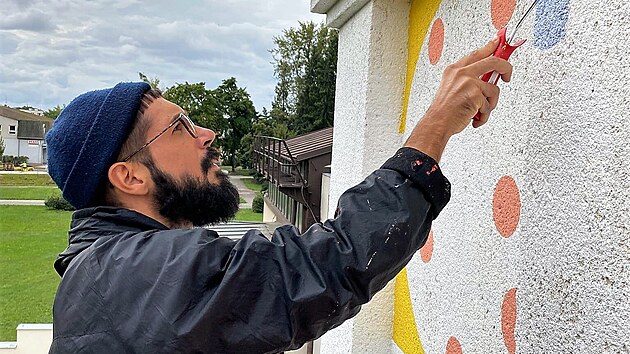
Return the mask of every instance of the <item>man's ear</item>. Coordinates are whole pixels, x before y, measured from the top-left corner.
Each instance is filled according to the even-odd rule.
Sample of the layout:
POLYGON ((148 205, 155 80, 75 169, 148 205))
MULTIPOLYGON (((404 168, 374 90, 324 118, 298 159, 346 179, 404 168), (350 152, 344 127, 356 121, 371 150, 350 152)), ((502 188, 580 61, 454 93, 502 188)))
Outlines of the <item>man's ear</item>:
POLYGON ((150 181, 148 170, 144 165, 138 163, 124 162, 116 162, 108 169, 108 177, 111 184, 121 193, 139 196, 149 194, 149 185, 150 181))

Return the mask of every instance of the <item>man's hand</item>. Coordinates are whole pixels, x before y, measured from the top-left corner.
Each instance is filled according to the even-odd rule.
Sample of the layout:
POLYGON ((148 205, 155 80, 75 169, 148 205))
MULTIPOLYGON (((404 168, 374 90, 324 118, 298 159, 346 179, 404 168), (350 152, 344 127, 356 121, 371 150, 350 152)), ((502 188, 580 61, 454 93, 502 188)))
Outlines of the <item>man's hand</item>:
POLYGON ((491 56, 499 44, 499 40, 496 38, 483 47, 476 50, 445 69, 440 87, 431 105, 425 115, 412 132, 405 145, 419 150, 439 161, 448 140, 451 136, 460 132, 470 123, 472 118, 477 112, 481 112, 480 121, 473 121, 473 127, 477 128, 486 123, 492 110, 497 106, 499 95, 499 90, 498 86, 482 81, 479 77, 488 72, 497 71, 505 82, 510 81, 512 73, 512 65, 503 59, 491 56))

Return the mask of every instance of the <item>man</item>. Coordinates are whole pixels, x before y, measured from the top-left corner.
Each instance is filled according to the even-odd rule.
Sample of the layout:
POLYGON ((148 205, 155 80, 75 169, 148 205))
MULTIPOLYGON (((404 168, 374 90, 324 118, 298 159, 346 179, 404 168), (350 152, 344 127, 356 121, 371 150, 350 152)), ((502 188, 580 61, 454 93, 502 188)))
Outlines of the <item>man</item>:
POLYGON ((112 88, 83 94, 69 103, 47 136, 50 174, 62 190, 65 198, 78 209, 73 215, 68 248, 57 259, 54 266, 62 278, 54 304, 54 336, 50 353, 273 353, 297 348, 353 316, 406 265, 414 253, 424 244, 432 222, 450 198, 450 186, 437 164, 450 137, 464 129, 479 110, 482 119, 473 123, 474 128, 483 125, 498 102, 499 88, 478 79, 482 74, 495 70, 508 82, 513 68, 506 61, 490 56, 499 43, 495 40, 445 69, 442 83, 430 108, 402 148, 379 169, 340 197, 336 218, 314 226, 301 235, 291 225, 278 228, 270 241, 254 229, 235 242, 203 228, 192 228, 230 219, 238 209, 238 193, 217 167, 218 153, 211 145, 216 133, 194 125, 177 105, 167 101, 143 83, 121 83, 112 88))

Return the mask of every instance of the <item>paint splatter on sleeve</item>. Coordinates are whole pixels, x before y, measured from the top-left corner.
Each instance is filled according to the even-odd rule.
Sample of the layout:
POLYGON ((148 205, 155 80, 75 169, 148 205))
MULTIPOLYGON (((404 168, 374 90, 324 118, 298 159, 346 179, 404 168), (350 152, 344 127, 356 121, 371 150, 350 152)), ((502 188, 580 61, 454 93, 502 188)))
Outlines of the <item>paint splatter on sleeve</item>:
POLYGON ((450 199, 450 183, 443 175, 436 161, 429 156, 415 149, 406 147, 398 150, 396 154, 386 162, 381 168, 386 169, 395 170, 407 178, 422 190, 426 197, 432 204, 434 208, 434 213, 433 217, 435 218, 448 202, 450 199))

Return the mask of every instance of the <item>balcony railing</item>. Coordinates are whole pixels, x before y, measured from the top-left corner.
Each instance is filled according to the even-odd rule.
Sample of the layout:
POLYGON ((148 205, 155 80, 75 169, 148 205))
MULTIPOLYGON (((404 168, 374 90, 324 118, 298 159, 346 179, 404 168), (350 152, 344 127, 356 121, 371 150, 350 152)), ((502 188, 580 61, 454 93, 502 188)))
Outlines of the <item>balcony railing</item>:
POLYGON ((255 170, 262 175, 272 183, 282 188, 307 188, 307 182, 300 170, 298 163, 292 155, 287 145, 286 141, 278 138, 266 136, 257 136, 254 141, 253 162, 255 170))

